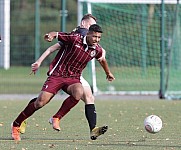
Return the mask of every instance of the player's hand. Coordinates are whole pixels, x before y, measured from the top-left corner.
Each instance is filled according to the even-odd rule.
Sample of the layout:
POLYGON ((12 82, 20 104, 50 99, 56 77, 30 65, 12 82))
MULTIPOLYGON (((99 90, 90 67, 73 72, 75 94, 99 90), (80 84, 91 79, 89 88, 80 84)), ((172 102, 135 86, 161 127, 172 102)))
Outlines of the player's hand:
POLYGON ((37 74, 36 73, 40 65, 40 64, 36 62, 32 64, 31 67, 31 71, 30 76, 33 72, 33 74, 37 74))
POLYGON ((50 42, 52 42, 53 39, 56 38, 57 34, 57 32, 51 32, 44 35, 44 40, 50 42))
POLYGON ((44 40, 48 42, 51 42, 53 40, 53 36, 52 38, 50 34, 45 34, 44 36, 44 40))
POLYGON ((116 79, 115 78, 113 74, 112 73, 108 73, 110 74, 107 74, 106 78, 108 81, 112 81, 116 79))

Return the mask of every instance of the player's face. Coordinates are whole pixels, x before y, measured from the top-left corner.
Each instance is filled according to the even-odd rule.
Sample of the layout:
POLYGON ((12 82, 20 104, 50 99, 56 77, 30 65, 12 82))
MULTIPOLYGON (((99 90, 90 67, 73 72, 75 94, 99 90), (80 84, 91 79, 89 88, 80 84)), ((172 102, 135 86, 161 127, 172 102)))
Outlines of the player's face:
POLYGON ((95 46, 100 42, 101 38, 101 33, 97 32, 88 32, 87 37, 87 41, 88 45, 93 46, 95 46))

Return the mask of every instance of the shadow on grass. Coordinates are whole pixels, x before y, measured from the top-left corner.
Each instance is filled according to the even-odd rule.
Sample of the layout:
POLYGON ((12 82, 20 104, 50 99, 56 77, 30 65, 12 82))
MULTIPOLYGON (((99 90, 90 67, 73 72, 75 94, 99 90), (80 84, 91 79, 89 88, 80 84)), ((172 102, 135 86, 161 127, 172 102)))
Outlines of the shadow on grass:
POLYGON ((106 147, 115 146, 115 147, 117 146, 136 147, 143 147, 147 148, 145 147, 158 148, 176 148, 180 149, 181 147, 181 145, 171 145, 167 144, 169 145, 164 144, 166 145, 162 144, 158 143, 159 144, 149 144, 149 143, 145 141, 139 142, 141 141, 112 141, 112 142, 104 144, 103 143, 101 144, 97 143, 97 144, 92 143, 91 145, 100 146, 106 147))
MULTIPOLYGON (((119 146, 126 147, 145 147, 145 150, 147 147, 158 148, 176 148, 180 149, 181 147, 181 145, 169 145, 169 143, 166 145, 160 143, 154 144, 156 143, 150 144, 149 142, 151 141, 142 141, 138 140, 126 141, 116 141, 102 140, 96 140, 94 141, 86 139, 81 138, 77 139, 78 138, 74 139, 70 138, 71 139, 66 138, 68 139, 63 138, 59 139, 51 138, 31 138, 33 137, 29 138, 25 137, 19 142, 25 143, 29 142, 33 143, 50 142, 55 142, 53 143, 60 142, 68 142, 70 145, 70 142, 76 143, 77 141, 81 146, 81 141, 82 142, 86 142, 89 145, 101 147, 121 147, 119 146)), ((8 138, 10 137, 6 138, 0 138, 0 142, 13 142, 12 138, 8 138)), ((82 144, 86 144, 84 143, 82 143, 82 144)))

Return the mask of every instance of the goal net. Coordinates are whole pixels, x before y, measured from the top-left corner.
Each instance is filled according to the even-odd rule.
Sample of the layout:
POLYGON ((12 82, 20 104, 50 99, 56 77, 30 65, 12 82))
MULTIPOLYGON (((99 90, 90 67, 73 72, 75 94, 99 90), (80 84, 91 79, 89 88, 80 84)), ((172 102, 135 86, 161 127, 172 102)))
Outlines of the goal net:
MULTIPOLYGON (((98 19, 97 23, 102 26, 104 32, 100 43, 106 51, 106 58, 113 74, 115 75, 116 80, 111 83, 106 82, 103 73, 104 73, 98 62, 95 62, 95 69, 96 74, 94 74, 94 68, 92 69, 93 73, 92 80, 88 81, 93 83, 94 92, 98 93, 117 94, 154 94, 161 95, 160 98, 179 98, 181 95, 181 64, 180 25, 180 14, 179 9, 180 5, 178 0, 165 0, 163 6, 160 0, 87 0, 79 0, 78 3, 79 8, 78 10, 79 14, 78 16, 79 22, 84 13, 91 13, 98 19)), ((90 74, 88 73, 84 73, 85 76, 90 74)))

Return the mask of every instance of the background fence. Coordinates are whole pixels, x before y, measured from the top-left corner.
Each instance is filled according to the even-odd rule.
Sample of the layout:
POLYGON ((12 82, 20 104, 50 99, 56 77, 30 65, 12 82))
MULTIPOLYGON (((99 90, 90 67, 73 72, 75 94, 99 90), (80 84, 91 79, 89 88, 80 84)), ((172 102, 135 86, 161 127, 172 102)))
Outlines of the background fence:
POLYGON ((181 71, 181 63, 180 58, 181 54, 180 43, 181 37, 180 26, 181 28, 180 20, 181 14, 179 1, 168 1, 164 0, 152 1, 136 1, 129 0, 125 2, 124 0, 116 1, 108 1, 104 0, 94 1, 93 0, 88 3, 84 0, 80 0, 80 9, 83 13, 90 12, 98 18, 98 23, 103 27, 104 31, 103 37, 101 43, 103 47, 107 50, 107 56, 108 62, 115 74, 117 80, 114 85, 108 86, 103 85, 102 80, 98 79, 98 88, 109 91, 109 93, 114 93, 114 91, 122 91, 130 93, 151 93, 155 91, 160 94, 160 97, 167 97, 168 95, 180 97, 181 91, 180 77, 181 71), (111 92, 110 89, 114 90, 111 92))
MULTIPOLYGON (((164 11, 161 4, 108 4, 99 2, 101 3, 91 3, 91 13, 98 18, 98 22, 102 27, 104 31, 101 42, 101 45, 107 50, 107 59, 112 71, 117 79, 112 83, 107 83, 105 79, 104 73, 100 65, 96 63, 97 85, 99 92, 115 93, 152 94, 158 94, 161 87, 161 76, 160 72, 164 71, 164 76, 162 77, 165 95, 169 95, 176 94, 180 95, 181 87, 181 79, 180 81, 181 68, 180 55, 181 57, 180 40, 180 19, 181 15, 180 10, 180 4, 164 4, 164 11), (162 39, 161 34, 163 26, 164 28, 164 39, 162 39), (162 56, 162 51, 161 46, 164 46, 164 53, 162 56), (164 13, 164 23, 162 19, 162 10, 164 13), (164 40, 164 45, 161 45, 161 40, 164 40), (161 70, 162 64, 164 68, 161 70)), ((39 14, 36 10, 36 1, 34 0, 25 1, 19 0, 11 0, 10 7, 11 12, 10 13, 10 61, 11 69, 9 70, 0 69, 0 85, 1 93, 33 93, 40 89, 43 82, 46 77, 45 74, 48 69, 48 65, 51 61, 54 55, 50 56, 43 62, 42 69, 37 77, 30 80, 28 76, 22 76, 30 70, 30 65, 34 62, 37 51, 36 50, 36 15, 40 16, 39 28, 40 36, 38 37, 40 42, 38 52, 40 55, 51 43, 43 42, 43 35, 47 32, 52 31, 59 31, 61 27, 61 18, 60 14, 61 6, 60 0, 48 1, 50 0, 39 1, 39 14), (28 79, 31 83, 29 84, 28 79)), ((68 11, 66 27, 66 31, 71 31, 77 24, 77 1, 73 0, 67 0, 66 7, 68 11)), ((91 83, 91 73, 90 69, 85 69, 83 76, 91 83)), ((82 1, 82 14, 88 13, 88 7, 87 3, 82 1)))

